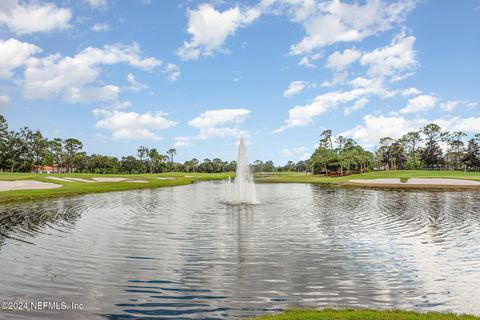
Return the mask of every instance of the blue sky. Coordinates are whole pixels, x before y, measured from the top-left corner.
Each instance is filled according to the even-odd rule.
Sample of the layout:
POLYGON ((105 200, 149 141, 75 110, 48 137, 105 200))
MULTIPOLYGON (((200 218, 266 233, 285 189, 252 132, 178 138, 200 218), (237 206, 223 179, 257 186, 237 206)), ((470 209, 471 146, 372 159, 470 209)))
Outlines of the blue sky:
POLYGON ((447 130, 462 130, 471 135, 480 132, 480 0, 443 0, 350 1, 298 0, 215 1, 96 0, 57 1, 2 0, 0 4, 0 110, 14 130, 24 126, 41 130, 47 137, 75 137, 84 142, 85 151, 119 156, 133 154, 140 144, 164 151, 175 146, 180 162, 192 158, 219 157, 228 161, 235 158, 235 141, 246 135, 251 159, 272 160, 277 164, 309 157, 323 130, 328 128, 339 134, 351 137, 372 149, 382 136, 398 137, 433 120, 447 130))

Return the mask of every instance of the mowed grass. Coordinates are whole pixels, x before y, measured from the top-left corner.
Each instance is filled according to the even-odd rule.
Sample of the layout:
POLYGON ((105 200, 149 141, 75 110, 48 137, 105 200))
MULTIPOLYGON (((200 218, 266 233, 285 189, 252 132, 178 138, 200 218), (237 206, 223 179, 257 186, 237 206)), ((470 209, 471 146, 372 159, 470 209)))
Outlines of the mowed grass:
POLYGON ((459 315, 447 313, 434 313, 436 312, 421 313, 409 311, 391 310, 390 311, 384 310, 358 309, 346 309, 342 310, 330 309, 325 309, 321 310, 290 310, 280 314, 267 315, 254 318, 256 320, 475 320, 480 318, 470 315, 459 315))
POLYGON ((256 182, 274 183, 306 183, 329 184, 334 184, 348 181, 352 179, 375 179, 398 178, 404 181, 408 180, 410 178, 446 178, 472 180, 480 181, 480 172, 447 171, 408 170, 393 170, 389 171, 378 171, 339 177, 326 177, 323 175, 317 175, 294 172, 264 173, 256 174, 255 179, 256 182))
POLYGON ((139 175, 119 174, 51 174, 19 173, 0 173, 0 181, 29 180, 33 180, 58 184, 62 185, 62 187, 53 189, 27 190, 22 190, 4 191, 0 192, 0 203, 24 201, 50 198, 65 197, 86 194, 152 188, 185 185, 198 181, 209 180, 217 180, 226 179, 230 176, 234 177, 234 173, 195 173, 173 172, 172 173, 156 174, 137 174, 139 175), (143 180, 147 181, 146 183, 124 182, 96 182, 92 183, 82 182, 67 182, 48 179, 47 176, 53 176, 61 178, 66 177, 70 177, 81 178, 90 180, 95 177, 117 177, 126 178, 130 180, 143 180), (161 177, 175 178, 175 180, 165 180, 157 179, 161 177))

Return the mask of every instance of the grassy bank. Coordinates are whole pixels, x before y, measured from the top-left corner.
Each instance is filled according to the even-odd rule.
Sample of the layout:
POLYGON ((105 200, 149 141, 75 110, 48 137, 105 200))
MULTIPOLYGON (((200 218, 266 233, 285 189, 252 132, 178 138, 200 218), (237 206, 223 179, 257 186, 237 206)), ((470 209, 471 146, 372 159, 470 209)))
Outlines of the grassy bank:
POLYGON ((58 184, 62 185, 62 188, 38 190, 22 190, 6 191, 0 192, 0 203, 33 200, 50 198, 65 197, 86 194, 139 189, 185 185, 196 181, 225 179, 235 174, 231 173, 206 174, 196 173, 186 173, 172 172, 174 173, 156 174, 150 174, 130 175, 126 174, 112 175, 86 174, 50 174, 0 173, 0 181, 29 180, 33 180, 58 184), (142 183, 128 182, 97 182, 93 183, 81 182, 70 182, 48 179, 47 176, 53 176, 61 178, 68 177, 82 178, 90 180, 95 177, 115 177, 126 178, 130 180, 142 180, 147 181, 142 183), (169 178, 173 178, 176 180, 164 180, 158 179, 159 177, 169 178))
POLYGON ((325 309, 320 311, 312 310, 291 310, 280 314, 272 315, 265 315, 254 319, 257 320, 478 320, 480 317, 477 317, 469 315, 460 315, 441 313, 436 313, 432 312, 426 313, 420 313, 408 311, 400 311, 396 310, 390 311, 383 311, 364 309, 357 310, 347 309, 343 310, 325 309))
POLYGON ((316 175, 294 172, 266 173, 256 174, 256 182, 275 183, 304 183, 327 184, 339 184, 346 183, 352 179, 374 179, 399 178, 403 182, 407 181, 410 178, 447 178, 480 181, 480 173, 476 172, 448 171, 437 171, 415 170, 398 170, 394 171, 381 171, 371 172, 340 177, 326 177, 323 175, 316 175))
MULTIPOLYGON (((31 180, 61 184, 62 188, 39 190, 21 190, 0 192, 0 203, 72 196, 85 194, 162 187, 184 185, 197 181, 225 179, 229 176, 234 177, 234 173, 217 173, 213 174, 203 173, 193 173, 173 172, 171 173, 130 175, 126 174, 110 175, 88 174, 54 174, 10 173, 0 173, 0 181, 31 180), (119 177, 131 180, 144 180, 144 183, 124 182, 99 182, 93 183, 60 181, 48 179, 47 176, 84 178, 90 180, 95 177, 119 177), (174 178, 174 180, 161 180, 160 178, 174 178)), ((480 173, 453 171, 432 171, 410 170, 394 171, 372 172, 341 177, 326 177, 322 175, 315 175, 292 172, 270 173, 256 174, 256 182, 265 183, 304 183, 348 185, 348 180, 356 179, 400 178, 403 182, 411 178, 448 178, 480 181, 480 173)), ((392 186, 370 185, 368 187, 383 187, 388 188, 392 186)), ((467 188, 454 186, 447 189, 465 189, 467 188)), ((422 186, 408 186, 412 188, 422 188, 422 186)), ((431 185, 425 188, 433 188, 431 185)))

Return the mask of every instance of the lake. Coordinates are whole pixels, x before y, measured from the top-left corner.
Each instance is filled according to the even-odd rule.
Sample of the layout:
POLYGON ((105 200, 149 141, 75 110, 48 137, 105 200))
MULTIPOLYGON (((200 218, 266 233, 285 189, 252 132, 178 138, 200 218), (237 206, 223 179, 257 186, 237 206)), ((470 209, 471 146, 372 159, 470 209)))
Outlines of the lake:
POLYGON ((0 209, 0 296, 2 301, 75 303, 84 306, 83 310, 48 310, 0 312, 1 319, 98 319, 221 319, 252 316, 294 307, 343 307, 401 308, 425 311, 447 311, 480 314, 480 197, 478 192, 440 192, 377 190, 324 187, 306 184, 257 184, 257 195, 261 204, 232 206, 224 202, 226 186, 224 182, 202 182, 186 186, 100 194, 19 204, 3 205, 0 209))

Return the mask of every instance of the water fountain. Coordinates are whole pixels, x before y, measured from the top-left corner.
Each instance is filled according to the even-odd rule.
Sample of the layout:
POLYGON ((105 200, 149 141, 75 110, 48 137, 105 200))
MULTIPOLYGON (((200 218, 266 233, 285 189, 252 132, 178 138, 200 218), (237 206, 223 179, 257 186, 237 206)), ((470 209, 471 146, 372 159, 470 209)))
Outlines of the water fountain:
POLYGON ((236 179, 232 182, 229 176, 227 188, 227 201, 230 203, 237 203, 252 204, 257 203, 256 197, 255 186, 252 175, 250 170, 247 151, 245 143, 242 137, 239 144, 238 152, 236 170, 236 179))

